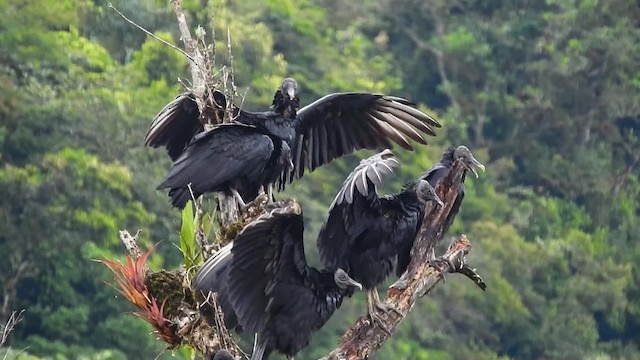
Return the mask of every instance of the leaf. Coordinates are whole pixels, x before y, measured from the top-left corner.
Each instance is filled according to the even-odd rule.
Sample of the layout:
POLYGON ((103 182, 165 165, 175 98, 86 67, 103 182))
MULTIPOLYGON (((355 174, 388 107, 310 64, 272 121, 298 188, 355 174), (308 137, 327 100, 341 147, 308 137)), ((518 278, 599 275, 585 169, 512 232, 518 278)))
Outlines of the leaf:
POLYGON ((185 267, 189 270, 193 268, 197 257, 197 253, 195 239, 196 220, 194 217, 192 203, 190 200, 182 211, 182 222, 180 236, 180 247, 183 254, 185 267))

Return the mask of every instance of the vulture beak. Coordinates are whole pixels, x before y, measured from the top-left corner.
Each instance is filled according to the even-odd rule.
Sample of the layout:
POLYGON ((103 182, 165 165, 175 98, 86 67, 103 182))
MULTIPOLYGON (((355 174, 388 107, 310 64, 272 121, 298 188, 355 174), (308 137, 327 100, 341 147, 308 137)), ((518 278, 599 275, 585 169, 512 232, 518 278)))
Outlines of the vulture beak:
POLYGON ((287 93, 289 97, 290 100, 294 100, 295 98, 295 90, 292 86, 288 86, 290 87, 287 87, 287 93))
POLYGON ((361 284, 353 279, 343 270, 339 268, 338 268, 335 273, 334 275, 336 283, 337 284, 344 289, 345 289, 349 286, 351 286, 359 289, 360 291, 363 288, 361 284))
POLYGON ((349 280, 349 284, 361 291, 363 287, 362 286, 360 283, 350 278, 349 280))
POLYGON ((436 201, 440 207, 444 207, 444 204, 442 200, 435 194, 434 195, 434 201, 436 201))
POLYGON ((484 173, 485 169, 485 166, 477 160, 471 155, 470 154, 470 158, 467 163, 467 168, 473 172, 476 178, 480 177, 479 176, 478 173, 476 169, 477 168, 481 169, 484 173))

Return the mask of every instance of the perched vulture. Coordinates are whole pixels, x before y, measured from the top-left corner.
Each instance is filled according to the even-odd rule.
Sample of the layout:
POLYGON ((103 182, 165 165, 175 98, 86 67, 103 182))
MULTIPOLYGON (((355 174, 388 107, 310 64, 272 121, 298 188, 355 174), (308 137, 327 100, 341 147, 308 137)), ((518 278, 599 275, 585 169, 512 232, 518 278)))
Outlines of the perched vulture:
POLYGON ((383 176, 390 174, 399 163, 389 149, 362 161, 348 177, 332 203, 328 218, 324 222, 319 234, 317 242, 322 262, 327 269, 342 268, 356 281, 362 284, 367 291, 368 312, 371 320, 377 322, 387 331, 377 312, 391 310, 380 301, 376 287, 385 281, 395 266, 398 277, 405 271, 409 263, 411 249, 424 217, 426 203, 433 201, 442 206, 442 202, 429 182, 423 180, 405 185, 404 190, 394 195, 379 196, 376 188, 382 184, 383 176))
POLYGON ((328 270, 317 270, 308 265, 304 254, 303 237, 304 226, 300 206, 293 204, 262 215, 243 229, 232 242, 223 248, 213 257, 207 260, 198 272, 192 286, 206 298, 210 292, 216 293, 223 312, 226 326, 231 329, 241 329, 257 334, 251 360, 265 360, 274 349, 291 359, 302 349, 308 345, 314 332, 321 328, 341 305, 344 297, 352 295, 354 289, 362 289, 362 285, 353 280, 342 269, 328 270))
MULTIPOLYGON (((196 197, 208 192, 223 192, 240 196, 240 203, 253 200, 263 186, 271 196, 272 184, 278 183, 278 189, 283 190, 285 185, 303 176, 305 169, 311 171, 340 157, 361 149, 379 149, 390 148, 397 144, 408 150, 413 150, 409 140, 427 145, 426 136, 435 136, 434 127, 441 127, 436 120, 416 109, 414 104, 402 98, 370 93, 336 93, 325 96, 300 109, 296 81, 287 77, 276 92, 270 110, 263 112, 250 112, 231 106, 236 128, 220 126, 204 132, 193 96, 181 95, 163 109, 153 121, 144 142, 151 147, 165 146, 175 163, 158 189, 169 188, 173 206, 183 208, 192 195, 196 197)), ((215 103, 225 107, 226 101, 220 92, 214 92, 215 103)))

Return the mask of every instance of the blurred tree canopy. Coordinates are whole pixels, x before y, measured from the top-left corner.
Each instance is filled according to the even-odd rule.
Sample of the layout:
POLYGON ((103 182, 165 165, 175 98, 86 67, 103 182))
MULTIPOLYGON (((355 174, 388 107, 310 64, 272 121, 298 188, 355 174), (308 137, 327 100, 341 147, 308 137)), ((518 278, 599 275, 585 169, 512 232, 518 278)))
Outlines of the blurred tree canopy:
MULTIPOLYGON (((229 44, 233 55, 235 79, 242 104, 251 110, 267 107, 282 77, 293 76, 300 82, 303 105, 334 91, 372 91, 399 95, 414 100, 444 123, 435 142, 414 152, 396 151, 404 165, 383 189, 392 193, 431 166, 446 146, 466 143, 489 170, 478 179, 467 179, 468 195, 450 234, 465 232, 474 242, 473 260, 490 286, 485 294, 453 276, 408 316, 392 339, 376 355, 376 359, 624 359, 640 357, 640 270, 634 264, 640 256, 640 45, 640 5, 634 0, 597 1, 365 0, 357 3, 332 0, 270 0, 258 3, 245 0, 185 0, 182 4, 193 26, 202 25, 216 44, 216 69, 230 65, 229 44)), ((14 309, 26 309, 23 320, 0 355, 10 358, 101 359, 154 358, 164 350, 143 321, 129 315, 130 307, 103 283, 111 278, 105 268, 90 259, 122 256, 117 229, 141 229, 144 244, 160 243, 150 266, 176 268, 182 257, 178 249, 179 213, 170 208, 165 194, 154 190, 170 164, 165 152, 142 147, 142 140, 151 117, 184 88, 177 79, 188 79, 187 63, 181 54, 138 31, 112 11, 104 0, 0 0, 0 255, 1 321, 14 309)), ((317 262, 314 237, 339 186, 358 160, 369 154, 363 152, 323 167, 292 186, 282 196, 295 196, 304 206, 308 257, 317 262)), ((126 15, 161 38, 179 45, 176 22, 167 2, 154 0, 112 1, 126 15)), ((362 308, 363 296, 356 294, 318 334, 299 358, 316 359, 329 351, 362 308)))

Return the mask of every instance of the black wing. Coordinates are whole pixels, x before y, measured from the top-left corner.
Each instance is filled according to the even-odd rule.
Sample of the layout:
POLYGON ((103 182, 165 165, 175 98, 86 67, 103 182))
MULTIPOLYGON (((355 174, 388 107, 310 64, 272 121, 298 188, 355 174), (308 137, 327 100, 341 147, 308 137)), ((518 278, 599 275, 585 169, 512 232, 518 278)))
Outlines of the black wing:
POLYGON ((419 180, 425 180, 429 182, 432 187, 436 188, 439 181, 446 176, 454 161, 454 156, 455 148, 451 146, 443 152, 442 156, 439 162, 434 165, 428 170, 423 173, 419 178, 419 180))
MULTIPOLYGON (((175 161, 182 153, 194 137, 205 130, 201 122, 199 110, 193 94, 187 92, 178 96, 164 107, 153 119, 145 137, 145 145, 155 148, 165 146, 172 161, 175 161)), ((223 112, 226 107, 226 98, 224 94, 216 90, 213 97, 216 109, 223 112)))
POLYGON ((295 299, 291 299, 293 294, 279 294, 275 286, 279 283, 304 286, 307 281, 308 269, 304 253, 303 240, 303 220, 300 207, 296 204, 283 208, 279 208, 261 216, 242 230, 235 239, 232 251, 234 262, 229 273, 229 296, 237 315, 239 324, 245 329, 255 333, 261 332, 269 319, 269 314, 273 303, 285 303, 295 299))
POLYGON ((230 251, 234 243, 230 243, 222 248, 212 257, 207 260, 198 271, 192 285, 195 290, 201 292, 203 298, 208 299, 211 293, 217 293, 217 299, 223 313, 225 326, 230 329, 236 329, 239 333, 242 329, 238 326, 236 314, 229 300, 227 287, 229 271, 233 262, 233 257, 230 251))
MULTIPOLYGON (((416 212, 413 211, 409 212, 405 212, 405 215, 397 218, 393 243, 396 248, 397 254, 396 274, 399 278, 406 270, 411 260, 411 252, 418 232, 422 223, 424 215, 424 212, 420 211, 416 212)), ((386 204, 396 209, 396 211, 403 211, 402 209, 398 209, 399 204, 397 200, 386 201, 386 204)), ((383 207, 384 205, 386 199, 383 199, 383 207)))
POLYGON ((419 177, 419 180, 424 180, 428 181, 431 186, 435 188, 440 180, 442 180, 447 174, 450 168, 446 166, 441 163, 437 163, 437 164, 433 166, 419 177))
POLYGON ((268 161, 274 150, 274 143, 270 137, 249 126, 238 124, 221 124, 209 131, 197 135, 173 165, 164 181, 159 185, 157 189, 171 188, 170 195, 174 206, 182 208, 190 198, 189 183, 196 197, 207 192, 224 191, 238 181, 244 181, 258 188, 266 170, 268 161))
POLYGON ((299 122, 296 128, 297 134, 293 144, 294 169, 288 176, 280 180, 290 182, 303 176, 305 169, 312 171, 318 167, 342 156, 364 148, 377 150, 393 147, 394 142, 406 149, 412 150, 409 138, 426 145, 425 135, 436 136, 433 127, 441 127, 436 120, 416 109, 414 104, 402 98, 368 93, 338 93, 328 95, 303 108, 298 111, 299 122))
POLYGON ((381 215, 380 199, 377 193, 377 186, 382 185, 382 177, 391 173, 400 164, 391 151, 387 149, 362 161, 346 179, 333 202, 329 214, 320 231, 317 242, 322 263, 328 268, 333 269, 337 267, 347 268, 345 259, 349 254, 354 241, 367 231, 371 231, 372 222, 380 221, 379 215, 381 215))

